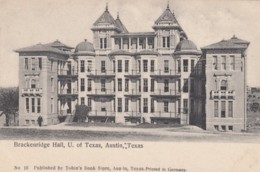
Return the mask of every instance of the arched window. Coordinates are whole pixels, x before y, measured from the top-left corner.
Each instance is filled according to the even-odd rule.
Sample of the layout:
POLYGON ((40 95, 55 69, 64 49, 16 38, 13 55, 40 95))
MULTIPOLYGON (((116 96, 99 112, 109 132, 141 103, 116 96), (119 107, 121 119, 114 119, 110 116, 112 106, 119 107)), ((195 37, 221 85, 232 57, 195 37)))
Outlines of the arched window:
POLYGON ((36 80, 32 79, 31 82, 31 88, 36 88, 36 80))
POLYGON ((226 80, 222 80, 221 83, 220 90, 227 90, 227 81, 226 80))

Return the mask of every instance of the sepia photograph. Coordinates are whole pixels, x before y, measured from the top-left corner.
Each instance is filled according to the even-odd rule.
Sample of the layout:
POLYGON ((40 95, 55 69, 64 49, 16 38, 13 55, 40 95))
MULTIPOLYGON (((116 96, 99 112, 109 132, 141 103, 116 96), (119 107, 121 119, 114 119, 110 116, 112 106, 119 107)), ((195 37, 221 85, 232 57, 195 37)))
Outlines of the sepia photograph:
POLYGON ((3 158, 4 166, 0 167, 0 171, 135 171, 184 171, 260 171, 260 153, 258 149, 260 141, 260 85, 259 74, 260 54, 258 46, 260 44, 259 1, 233 0, 224 1, 188 0, 183 1, 171 0, 147 0, 141 1, 119 0, 33 0, 15 1, 0 0, 0 136, 1 154, 9 158, 3 158), (85 160, 79 157, 86 156, 93 158, 85 160))

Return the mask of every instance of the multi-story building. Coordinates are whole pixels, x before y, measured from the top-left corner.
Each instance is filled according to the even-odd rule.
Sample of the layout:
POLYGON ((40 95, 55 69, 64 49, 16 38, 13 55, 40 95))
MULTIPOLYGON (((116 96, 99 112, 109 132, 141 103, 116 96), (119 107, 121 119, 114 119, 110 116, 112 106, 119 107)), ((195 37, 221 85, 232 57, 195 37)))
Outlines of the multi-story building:
MULTIPOLYGON (((76 104, 86 104, 90 109, 88 121, 95 122, 138 123, 144 122, 156 124, 160 123, 167 124, 194 124, 207 129, 218 129, 216 125, 222 126, 222 121, 229 128, 233 121, 240 124, 234 125, 234 130, 244 129, 243 124, 245 117, 243 109, 243 97, 235 98, 235 94, 243 92, 246 81, 240 78, 245 78, 245 56, 244 51, 249 43, 236 38, 232 38, 226 45, 237 45, 237 49, 226 47, 218 49, 212 46, 203 48, 203 54, 192 41, 190 41, 168 5, 164 12, 154 23, 152 32, 129 32, 119 17, 113 18, 107 7, 104 12, 94 23, 92 28, 93 34, 93 44, 86 40, 78 44, 75 49, 58 41, 48 44, 41 44, 16 50, 20 57, 19 85, 20 89, 20 125, 32 125, 40 114, 44 117, 44 125, 55 124, 59 115, 74 115, 76 104), (214 115, 215 95, 223 92, 220 84, 224 78, 230 86, 226 87, 227 108, 230 106, 229 94, 233 96, 232 105, 241 107, 237 111, 232 111, 233 117, 225 120, 220 116, 216 120, 214 115), (231 61, 225 63, 227 70, 216 70, 211 59, 216 56, 221 60, 223 55, 231 61), (243 64, 243 70, 239 70, 240 60, 243 64), (235 65, 234 69, 229 69, 231 64, 235 65), (216 80, 219 87, 214 86, 216 80), (241 114, 236 117, 235 113, 241 114)), ((221 94, 218 101, 222 107, 222 99, 221 94)))

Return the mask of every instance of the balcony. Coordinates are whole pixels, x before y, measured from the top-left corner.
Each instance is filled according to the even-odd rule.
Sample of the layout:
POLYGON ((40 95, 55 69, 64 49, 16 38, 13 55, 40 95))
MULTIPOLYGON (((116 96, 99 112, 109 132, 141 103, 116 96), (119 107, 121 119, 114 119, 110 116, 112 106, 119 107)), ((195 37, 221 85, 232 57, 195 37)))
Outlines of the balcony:
POLYGON ((141 92, 137 89, 133 89, 126 91, 125 89, 125 96, 129 96, 132 97, 133 95, 133 97, 137 96, 141 96, 141 92))
POLYGON ((171 98, 176 97, 180 97, 181 94, 180 91, 176 90, 168 89, 169 90, 165 89, 167 90, 163 89, 158 89, 160 90, 153 90, 155 91, 151 92, 151 96, 156 97, 169 97, 171 98))
POLYGON ((112 96, 116 96, 115 95, 114 89, 109 89, 103 88, 105 89, 94 89, 90 91, 88 91, 87 95, 90 96, 98 96, 103 97, 103 96, 107 97, 108 95, 108 97, 112 96))
POLYGON ((58 90, 58 95, 61 96, 77 96, 78 94, 78 90, 76 89, 62 89, 58 90))
POLYGON ((223 90, 213 91, 213 89, 210 93, 210 98, 213 99, 235 99, 235 91, 233 90, 229 91, 223 90))
POLYGON ((176 70, 154 70, 156 71, 151 71, 150 74, 151 77, 165 77, 170 78, 168 77, 172 78, 179 77, 181 76, 180 72, 179 72, 176 70))
POLYGON ((155 112, 151 113, 151 118, 180 118, 180 113, 176 112, 165 112, 157 111, 159 112, 155 112))
POLYGON ((115 112, 111 111, 101 111, 93 110, 95 111, 90 111, 89 113, 89 117, 99 116, 100 117, 115 117, 115 112))
POLYGON ((42 96, 43 90, 42 92, 42 88, 26 88, 22 89, 22 95, 25 96, 42 96))
POLYGON ((90 77, 115 77, 115 72, 112 70, 93 70, 91 71, 87 71, 87 76, 90 77))
POLYGON ((58 70, 58 76, 61 77, 77 77, 78 75, 78 70, 69 70, 62 69, 58 70))
POLYGON ((141 72, 138 70, 131 70, 127 72, 125 72, 125 77, 140 77, 141 76, 141 72))

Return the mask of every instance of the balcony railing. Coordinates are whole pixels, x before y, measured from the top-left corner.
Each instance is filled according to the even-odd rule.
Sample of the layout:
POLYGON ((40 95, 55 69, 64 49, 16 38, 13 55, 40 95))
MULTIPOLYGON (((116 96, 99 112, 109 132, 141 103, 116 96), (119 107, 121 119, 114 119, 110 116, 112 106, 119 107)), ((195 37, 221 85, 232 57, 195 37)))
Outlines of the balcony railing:
POLYGON ((63 69, 59 69, 58 72, 58 76, 77 76, 78 74, 78 70, 73 70, 63 69))
POLYGON ((93 89, 87 93, 87 94, 91 96, 91 95, 94 96, 114 96, 115 94, 114 89, 108 89, 104 88, 102 89, 93 89))
POLYGON ((129 90, 125 90, 125 95, 128 96, 141 96, 141 92, 137 89, 131 89, 129 90))
POLYGON ((223 90, 219 90, 217 91, 211 91, 210 96, 211 99, 235 99, 235 91, 233 90, 229 91, 223 90))
POLYGON ((172 111, 168 112, 164 112, 158 111, 159 112, 155 112, 151 113, 152 116, 150 117, 161 118, 180 118, 180 113, 176 112, 170 112, 172 111))
POLYGON ((111 111, 100 111, 94 110, 89 112, 89 116, 107 116, 110 117, 108 116, 112 117, 115 116, 115 112, 111 111))
POLYGON ((152 77, 179 77, 181 75, 180 72, 179 72, 176 70, 160 70, 162 69, 158 70, 150 71, 151 78, 152 77))
POLYGON ((138 70, 130 70, 127 72, 125 72, 125 76, 132 77, 136 77, 141 76, 141 72, 138 70))
POLYGON ((95 70, 87 71, 87 76, 92 77, 114 77, 115 76, 115 72, 112 70, 107 70, 103 69, 105 70, 95 70))
POLYGON ((152 93, 151 91, 151 96, 168 96, 166 97, 171 96, 180 96, 180 91, 179 90, 167 89, 160 89, 156 90, 155 89, 152 93))
POLYGON ((43 88, 26 88, 22 89, 22 95, 40 95, 41 96, 43 92, 42 89, 43 88))
POLYGON ((59 91, 58 89, 58 94, 61 95, 74 95, 78 94, 78 90, 76 89, 60 89, 59 91))

